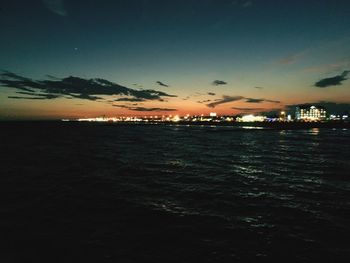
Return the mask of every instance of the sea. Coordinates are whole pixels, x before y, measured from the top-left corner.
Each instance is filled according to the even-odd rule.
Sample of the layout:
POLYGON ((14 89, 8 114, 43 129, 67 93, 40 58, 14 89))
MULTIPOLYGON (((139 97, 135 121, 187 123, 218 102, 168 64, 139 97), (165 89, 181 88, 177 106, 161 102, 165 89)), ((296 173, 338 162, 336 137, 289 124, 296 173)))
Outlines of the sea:
POLYGON ((350 262, 350 130, 321 128, 289 130, 252 127, 164 125, 121 125, 90 123, 36 122, 1 122, 0 130, 0 262, 122 262, 179 262, 350 262))

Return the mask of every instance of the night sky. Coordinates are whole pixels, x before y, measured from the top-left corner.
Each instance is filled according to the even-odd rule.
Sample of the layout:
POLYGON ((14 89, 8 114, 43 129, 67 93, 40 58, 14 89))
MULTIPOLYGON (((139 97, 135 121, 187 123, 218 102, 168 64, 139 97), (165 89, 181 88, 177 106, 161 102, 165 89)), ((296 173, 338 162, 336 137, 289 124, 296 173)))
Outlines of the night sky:
POLYGON ((350 108, 350 47, 350 0, 298 0, 294 1, 260 0, 48 0, 2 0, 0 8, 0 119, 46 119, 127 115, 198 114, 213 112, 220 114, 258 113, 287 109, 297 104, 316 103, 350 108))

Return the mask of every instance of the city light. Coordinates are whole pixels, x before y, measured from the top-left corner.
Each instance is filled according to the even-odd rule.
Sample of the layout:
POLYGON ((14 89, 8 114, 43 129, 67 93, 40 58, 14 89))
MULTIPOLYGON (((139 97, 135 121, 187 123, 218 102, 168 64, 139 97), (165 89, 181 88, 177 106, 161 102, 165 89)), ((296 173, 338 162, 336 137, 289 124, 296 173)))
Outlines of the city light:
POLYGON ((245 115, 245 116, 238 118, 237 119, 238 122, 262 122, 266 120, 266 117, 264 116, 259 116, 249 115, 245 115))
POLYGON ((310 121, 318 121, 325 120, 326 118, 326 111, 324 107, 316 106, 312 105, 312 106, 307 105, 303 105, 296 108, 296 118, 297 120, 310 121))
POLYGON ((327 118, 327 112, 325 108, 321 106, 307 105, 303 105, 295 108, 295 117, 287 111, 283 110, 274 115, 268 116, 260 114, 261 115, 248 114, 250 115, 236 116, 232 115, 220 116, 214 112, 209 113, 209 115, 202 114, 198 115, 193 115, 187 114, 183 116, 177 115, 164 115, 160 116, 156 115, 144 116, 140 117, 138 116, 106 117, 82 118, 70 120, 68 119, 61 119, 65 122, 69 121, 90 122, 107 122, 116 123, 120 122, 137 123, 204 123, 231 123, 235 122, 254 123, 260 123, 265 122, 270 123, 277 122, 281 123, 306 122, 313 122, 338 121, 349 122, 349 114, 331 114, 327 118))

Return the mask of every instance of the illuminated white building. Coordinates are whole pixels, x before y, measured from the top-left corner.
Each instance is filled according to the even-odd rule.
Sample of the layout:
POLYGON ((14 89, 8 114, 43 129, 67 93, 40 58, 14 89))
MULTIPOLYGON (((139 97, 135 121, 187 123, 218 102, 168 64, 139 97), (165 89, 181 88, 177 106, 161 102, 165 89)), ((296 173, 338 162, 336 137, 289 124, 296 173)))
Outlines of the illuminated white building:
POLYGON ((300 106, 296 108, 296 118, 297 120, 314 121, 325 120, 326 118, 326 112, 325 108, 321 107, 305 105, 304 106, 300 106))
POLYGON ((248 115, 244 115, 246 116, 238 117, 236 121, 239 122, 263 122, 267 119, 266 118, 265 116, 260 116, 248 115))

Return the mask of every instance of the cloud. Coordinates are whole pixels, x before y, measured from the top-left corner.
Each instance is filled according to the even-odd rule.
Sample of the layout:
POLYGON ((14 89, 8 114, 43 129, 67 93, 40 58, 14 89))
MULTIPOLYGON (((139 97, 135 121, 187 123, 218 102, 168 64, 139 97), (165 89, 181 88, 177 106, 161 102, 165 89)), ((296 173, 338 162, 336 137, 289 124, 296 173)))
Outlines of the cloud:
POLYGON ((154 108, 138 107, 131 107, 124 105, 112 105, 115 107, 125 108, 132 111, 147 112, 162 112, 166 111, 168 112, 173 111, 177 111, 177 109, 167 108, 154 108))
POLYGON ((228 83, 224 81, 220 80, 214 80, 212 83, 212 85, 216 86, 223 85, 227 85, 228 83))
POLYGON ((342 69, 350 67, 350 60, 346 61, 340 61, 335 63, 331 63, 315 66, 309 67, 304 69, 304 72, 321 73, 336 72, 342 69))
POLYGON ((249 103, 260 103, 264 102, 264 99, 260 99, 250 98, 246 98, 246 102, 249 103))
POLYGON ((196 102, 199 103, 207 103, 213 101, 209 99, 208 100, 198 101, 196 102))
POLYGON ((114 101, 118 101, 121 102, 119 101, 130 102, 144 102, 145 100, 146 99, 138 98, 119 98, 114 100, 114 101))
POLYGON ((102 98, 97 96, 93 96, 88 94, 70 94, 70 95, 72 98, 81 99, 94 101, 101 100, 105 100, 102 98))
POLYGON ((211 103, 207 104, 208 107, 213 108, 214 108, 219 105, 231 102, 238 101, 244 99, 244 97, 240 96, 229 96, 225 95, 221 98, 223 99, 219 99, 211 103))
POLYGON ((250 98, 246 98, 246 102, 249 103, 260 103, 265 102, 276 103, 280 103, 280 101, 274 100, 265 99, 261 98, 262 99, 250 98))
POLYGON ((242 3, 242 7, 247 8, 253 6, 253 2, 251 1, 246 1, 242 3))
POLYGON ((322 79, 314 84, 315 87, 324 88, 331 86, 335 86, 342 85, 342 82, 346 80, 347 80, 347 76, 350 72, 350 71, 344 71, 341 75, 333 76, 335 77, 326 78, 322 79))
POLYGON ((34 100, 39 100, 54 99, 58 98, 59 96, 52 95, 49 95, 45 96, 33 97, 29 97, 13 96, 8 96, 8 98, 13 99, 19 99, 34 100))
POLYGON ((33 80, 4 70, 0 75, 0 85, 6 87, 22 91, 29 92, 27 95, 41 97, 45 98, 45 96, 49 99, 61 97, 68 98, 76 98, 95 101, 98 100, 105 100, 102 96, 127 96, 137 101, 146 100, 153 100, 164 101, 164 97, 176 97, 175 95, 171 95, 164 92, 151 89, 139 90, 128 88, 101 78, 85 79, 71 76, 66 78, 60 79, 33 80), (39 94, 46 94, 44 97, 39 94))
POLYGON ((237 6, 244 8, 248 8, 253 6, 253 1, 247 0, 234 0, 233 2, 232 0, 232 5, 237 6))
POLYGON ((215 96, 216 94, 212 92, 208 92, 207 94, 211 96, 215 96))
POLYGON ((253 88, 260 90, 264 89, 264 87, 260 87, 258 86, 253 88))
POLYGON ((60 95, 46 94, 37 93, 29 92, 16 92, 16 94, 26 95, 30 96, 34 96, 32 97, 14 96, 10 96, 7 98, 18 99, 23 99, 36 100, 55 99, 61 97, 60 95))
POLYGON ((50 78, 48 79, 56 80, 60 80, 60 79, 54 76, 47 74, 46 77, 50 78))
POLYGON ((260 111, 264 109, 262 108, 251 108, 237 107, 231 107, 231 109, 233 109, 241 111, 260 111))
MULTIPOLYGON (((280 103, 280 101, 274 100, 264 99, 258 98, 248 98, 241 96, 229 96, 225 95, 220 99, 218 99, 211 103, 207 104, 208 107, 213 108, 221 104, 237 101, 241 100, 245 100, 246 103, 261 103, 265 102, 276 103, 280 103)), ((201 102, 198 103, 203 103, 203 101, 201 102)))
POLYGON ((36 83, 32 83, 32 80, 28 78, 23 77, 7 71, 3 71, 2 75, 1 73, 0 76, 0 84, 1 84, 7 87, 15 88, 21 90, 30 92, 34 92, 34 90, 27 87, 28 86, 33 86, 30 84, 34 84, 36 83))
POLYGON ((265 99, 265 102, 269 102, 278 104, 282 102, 278 100, 271 100, 265 99))
POLYGON ((298 53, 290 55, 280 59, 280 60, 276 61, 280 64, 284 65, 288 65, 296 63, 298 60, 304 56, 305 52, 300 52, 302 53, 298 53))
POLYGON ((65 8, 64 9, 64 4, 63 0, 42 0, 43 3, 46 7, 47 8, 54 13, 61 16, 67 16, 68 14, 65 8))
POLYGON ((166 87, 170 87, 170 86, 160 81, 157 81, 156 83, 161 86, 166 87))
POLYGON ((182 99, 184 100, 188 100, 195 97, 199 97, 207 95, 210 95, 207 93, 194 92, 196 93, 192 94, 191 94, 187 96, 184 98, 182 99))

